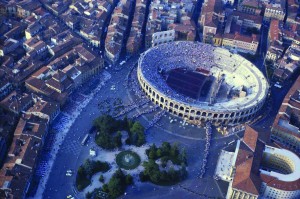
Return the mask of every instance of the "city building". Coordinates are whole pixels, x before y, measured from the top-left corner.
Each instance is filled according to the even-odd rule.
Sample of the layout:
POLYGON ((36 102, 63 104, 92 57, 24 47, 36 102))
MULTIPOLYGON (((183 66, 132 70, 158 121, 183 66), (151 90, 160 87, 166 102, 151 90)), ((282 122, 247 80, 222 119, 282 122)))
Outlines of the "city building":
POLYGON ((292 152, 286 149, 273 147, 273 146, 266 145, 265 141, 260 138, 259 133, 247 125, 243 138, 237 141, 236 147, 234 152, 222 152, 218 162, 218 167, 224 168, 229 172, 225 172, 220 169, 216 170, 216 175, 226 179, 230 182, 227 193, 226 198, 256 199, 259 198, 273 199, 277 198, 290 199, 295 199, 300 197, 300 170, 296 168, 300 163, 300 158, 292 152), (227 157, 229 161, 225 161, 221 164, 224 157, 227 157))
POLYGON ((94 48, 100 46, 100 40, 105 38, 102 33, 106 31, 106 20, 110 18, 112 4, 105 0, 93 1, 73 1, 69 0, 63 1, 56 0, 52 1, 43 0, 39 1, 29 0, 16 1, 9 0, 0 2, 0 116, 0 166, 4 165, 0 171, 0 198, 27 198, 28 191, 32 183, 33 175, 50 125, 60 112, 60 109, 68 99, 73 90, 81 85, 100 72, 104 65, 104 60, 101 54, 94 48), (74 9, 70 8, 72 4, 74 2, 74 9))
POLYGON ((28 17, 29 16, 33 13, 34 10, 38 9, 41 5, 39 2, 32 0, 25 0, 20 2, 16 5, 17 17, 24 18, 28 17))
POLYGON ((9 93, 13 91, 13 86, 9 79, 8 80, 7 75, 5 71, 1 69, 0 70, 0 100, 3 100, 9 93))
POLYGON ((203 42, 206 43, 213 43, 213 39, 222 25, 225 20, 225 13, 223 10, 223 2, 220 0, 205 0, 202 5, 200 16, 198 22, 201 28, 202 28, 203 36, 203 42))
POLYGON ((0 172, 0 196, 6 198, 25 198, 27 192, 32 180, 33 172, 35 168, 37 161, 38 157, 46 137, 48 130, 48 125, 49 125, 46 121, 31 115, 23 115, 19 121, 14 134, 13 141, 4 164, 0 172))
POLYGON ((126 53, 130 55, 132 55, 136 54, 140 51, 143 46, 143 38, 146 25, 147 20, 146 15, 146 10, 150 8, 149 7, 150 1, 148 0, 137 0, 132 23, 129 37, 126 46, 126 53))
POLYGON ((257 15, 253 15, 249 14, 239 11, 233 11, 231 15, 229 15, 233 17, 233 21, 238 25, 245 29, 250 28, 254 28, 258 31, 257 32, 261 29, 262 19, 263 19, 262 16, 257 15))
POLYGON ((262 73, 250 62, 239 55, 230 53, 228 50, 206 44, 184 41, 161 44, 150 49, 143 53, 138 62, 138 71, 137 69, 138 80, 143 90, 152 102, 160 106, 161 108, 190 122, 198 125, 210 121, 216 125, 231 125, 246 122, 252 119, 260 109, 264 103, 268 92, 268 84, 262 73), (181 65, 185 65, 185 69, 176 68, 181 65), (174 66, 174 62, 182 63, 174 66), (192 83, 189 81, 193 79, 192 83))
POLYGON ((258 48, 259 42, 259 36, 252 34, 252 36, 250 36, 242 35, 237 32, 235 34, 227 33, 225 33, 223 37, 222 46, 226 48, 231 50, 235 50, 239 52, 254 54, 256 54, 258 48))
POLYGON ((13 92, 0 102, 0 106, 4 109, 15 114, 19 114, 24 111, 25 111, 33 104, 33 100, 31 94, 25 93, 18 93, 15 91, 13 91, 13 92))
POLYGON ((163 31, 159 32, 155 32, 152 36, 152 46, 156 46, 163 43, 171 42, 175 40, 175 30, 173 29, 171 30, 163 31))
POLYGON ((34 22, 29 24, 25 31, 25 37, 27 40, 31 38, 37 34, 41 31, 43 27, 39 22, 40 21, 36 21, 34 22))
POLYGON ((6 40, 5 40, 3 45, 0 44, 0 56, 3 56, 7 54, 12 52, 13 51, 19 46, 19 42, 17 40, 10 38, 6 40))
POLYGON ((79 35, 89 42, 93 47, 100 48, 102 44, 101 43, 101 38, 102 38, 106 28, 106 25, 110 17, 111 12, 114 6, 109 2, 103 0, 95 2, 87 2, 82 0, 80 1, 76 1, 69 5, 69 9, 63 13, 67 26, 74 30, 78 31, 79 35))
POLYGON ((36 116, 47 121, 50 125, 56 117, 57 117, 60 112, 60 106, 58 103, 46 101, 38 97, 35 97, 34 100, 35 104, 26 111, 27 114, 31 114, 36 116))
POLYGON ((105 41, 105 57, 113 63, 116 63, 119 59, 121 55, 122 52, 126 47, 129 31, 130 23, 133 13, 133 11, 135 7, 134 3, 132 0, 128 1, 123 0, 119 2, 117 6, 113 12, 110 23, 108 27, 108 32, 105 41))
POLYGON ((239 11, 250 14, 255 15, 260 15, 260 14, 262 11, 263 5, 262 7, 262 2, 258 0, 238 0, 238 11, 239 11))
POLYGON ((194 41, 196 36, 196 28, 195 23, 192 19, 193 12, 196 5, 196 1, 190 0, 184 1, 163 1, 155 0, 150 4, 148 21, 147 23, 145 37, 145 45, 146 49, 151 47, 160 43, 171 41, 181 41, 183 40, 194 41), (173 32, 171 31, 175 31, 173 40, 173 34, 169 35, 173 32), (164 35, 170 30, 169 34, 164 35))
POLYGON ((287 17, 286 22, 292 23, 295 24, 299 24, 300 22, 298 15, 299 6, 299 2, 295 0, 287 0, 287 17))
POLYGON ((277 19, 271 19, 269 32, 268 33, 268 47, 265 59, 271 62, 271 66, 273 71, 274 71, 272 77, 275 81, 283 82, 290 78, 298 69, 300 64, 299 62, 300 54, 299 48, 300 50, 300 42, 299 38, 300 34, 299 28, 299 24, 288 22, 285 23, 277 19))
POLYGON ((271 129, 272 133, 271 135, 271 139, 277 142, 283 146, 291 150, 295 151, 299 153, 300 151, 300 132, 299 127, 300 121, 299 117, 300 113, 299 109, 300 105, 299 97, 300 83, 300 76, 298 78, 285 97, 283 102, 276 117, 271 129))
POLYGON ((4 160, 6 156, 7 150, 7 146, 6 139, 4 137, 0 136, 0 166, 1 168, 4 162, 4 160))
POLYGON ((286 4, 286 0, 277 0, 273 3, 269 3, 265 6, 264 19, 264 20, 269 21, 271 19, 277 19, 281 21, 283 21, 286 14, 286 8, 285 10, 286 4))

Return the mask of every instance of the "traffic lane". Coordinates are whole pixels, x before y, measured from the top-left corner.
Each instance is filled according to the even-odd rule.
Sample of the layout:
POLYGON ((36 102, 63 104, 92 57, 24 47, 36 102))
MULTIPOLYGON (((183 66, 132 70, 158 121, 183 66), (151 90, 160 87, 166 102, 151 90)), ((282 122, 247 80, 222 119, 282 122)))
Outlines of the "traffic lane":
POLYGON ((73 180, 75 180, 74 175, 70 176, 72 177, 67 177, 66 174, 66 170, 73 166, 72 163, 73 162, 70 158, 65 158, 69 156, 59 156, 61 157, 57 157, 57 162, 54 166, 50 175, 52 175, 54 180, 50 180, 52 178, 49 178, 47 185, 47 190, 46 188, 44 194, 44 198, 63 198, 70 194, 72 192, 72 188, 73 180), (62 169, 61 165, 63 165, 62 169))
POLYGON ((272 108, 271 112, 274 114, 275 113, 276 115, 278 111, 284 99, 284 98, 288 92, 291 86, 291 84, 287 85, 286 85, 281 88, 278 88, 274 86, 271 87, 272 101, 272 108))
MULTIPOLYGON (((65 148, 61 148, 58 153, 56 159, 54 166, 52 170, 51 176, 55 176, 53 178, 49 178, 48 185, 51 189, 59 190, 60 193, 55 193, 55 192, 50 195, 56 198, 59 196, 67 195, 66 190, 71 190, 75 180, 76 173, 71 177, 65 175, 66 170, 71 169, 76 172, 79 166, 81 165, 88 156, 88 152, 89 148, 86 146, 80 146, 81 139, 79 140, 77 138, 83 138, 87 131, 91 126, 91 120, 97 115, 90 115, 89 111, 83 112, 83 118, 79 118, 75 120, 75 124, 71 130, 72 133, 68 133, 63 143, 65 145, 71 144, 70 141, 72 140, 76 140, 76 148, 81 148, 79 154, 74 154, 72 150, 67 148, 72 146, 66 146, 67 150, 65 148), (60 184, 56 183, 58 182, 63 182, 60 184), (85 153, 82 152, 85 151, 85 153)), ((93 106, 91 111, 94 110, 93 106)), ((90 138, 90 141, 94 139, 90 138)))
MULTIPOLYGON (((72 187, 75 181, 75 179, 76 173, 75 173, 70 177, 66 176, 66 172, 69 168, 75 172, 76 172, 78 167, 78 161, 83 162, 83 159, 87 157, 85 156, 78 159, 79 156, 75 155, 72 151, 68 150, 60 150, 56 157, 56 160, 53 166, 51 174, 48 182, 47 185, 49 188, 50 193, 45 192, 45 196, 50 196, 50 198, 59 198, 64 197, 72 191, 72 187), (54 190, 58 190, 58 192, 52 192, 50 191, 54 189, 54 190)), ((65 140, 72 139, 72 136, 68 137, 67 136, 65 140)), ((84 149, 86 155, 88 153, 88 149, 84 149)), ((82 149, 79 154, 83 154, 82 149)), ((80 133, 80 131, 77 132, 80 133)))
POLYGON ((139 184, 133 188, 126 190, 126 195, 125 195, 119 198, 134 199, 146 198, 149 199, 157 199, 158 197, 167 199, 180 198, 199 199, 199 195, 185 190, 177 185, 166 187, 154 185, 150 183, 141 183, 139 184))

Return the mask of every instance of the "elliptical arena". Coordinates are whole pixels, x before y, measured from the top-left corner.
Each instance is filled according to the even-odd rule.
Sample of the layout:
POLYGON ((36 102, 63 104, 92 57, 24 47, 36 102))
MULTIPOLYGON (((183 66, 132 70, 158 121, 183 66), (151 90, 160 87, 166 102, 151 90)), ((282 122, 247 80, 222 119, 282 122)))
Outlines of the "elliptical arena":
POLYGON ((215 125, 234 125, 246 122, 252 119, 261 108, 267 96, 269 86, 264 76, 251 62, 239 55, 233 54, 225 49, 197 42, 190 42, 182 41, 162 44, 154 47, 141 54, 138 64, 137 74, 139 83, 146 94, 155 104, 175 115, 182 117, 191 123, 198 125, 210 121, 215 125))

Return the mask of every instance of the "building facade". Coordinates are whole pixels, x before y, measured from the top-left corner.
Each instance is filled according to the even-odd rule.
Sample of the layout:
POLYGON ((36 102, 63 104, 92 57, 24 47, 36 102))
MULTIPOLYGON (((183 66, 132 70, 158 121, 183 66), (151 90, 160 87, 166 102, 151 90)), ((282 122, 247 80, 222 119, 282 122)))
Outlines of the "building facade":
MULTIPOLYGON (((238 71, 242 70, 245 71, 247 67, 250 67, 253 74, 248 73, 249 77, 258 78, 256 81, 261 83, 264 89, 260 88, 258 89, 262 89, 262 93, 259 93, 257 102, 250 106, 246 106, 240 105, 238 109, 237 107, 226 108, 226 104, 222 105, 226 109, 219 107, 214 107, 207 104, 199 102, 199 104, 203 104, 203 106, 199 105, 195 102, 196 103, 188 103, 187 101, 183 101, 167 94, 155 86, 155 83, 148 79, 144 73, 144 67, 149 64, 144 60, 147 60, 147 55, 151 50, 155 50, 161 48, 159 46, 170 45, 170 49, 176 50, 173 45, 176 45, 177 42, 171 42, 173 43, 163 44, 148 50, 141 57, 138 63, 138 71, 137 69, 138 80, 143 90, 150 99, 154 103, 158 105, 163 109, 173 114, 186 119, 191 123, 198 124, 202 124, 208 121, 210 121, 217 125, 220 124, 235 124, 242 123, 248 121, 255 116, 257 112, 262 106, 266 97, 268 86, 265 78, 261 79, 257 77, 261 75, 258 71, 254 72, 254 68, 250 65, 240 65, 238 71)), ((222 55, 227 54, 223 59, 230 59, 229 51, 217 47, 214 51, 216 53, 216 57, 220 57, 222 60, 222 55), (225 53, 219 55, 218 51, 225 53)), ((237 59, 243 59, 239 55, 235 55, 237 59)), ((173 56, 172 54, 168 54, 169 58, 173 56)), ((222 68, 223 70, 227 70, 226 68, 222 68)), ((247 103, 246 101, 241 104, 247 103)), ((219 67, 223 67, 221 64, 219 67)), ((227 60, 228 62, 232 61, 227 60)))
POLYGON ((249 53, 254 55, 257 51, 259 43, 259 38, 257 38, 257 35, 248 36, 242 35, 238 33, 233 34, 229 33, 225 33, 223 38, 222 45, 224 47, 228 49, 235 50, 239 52, 249 53))
POLYGON ((155 32, 152 36, 152 47, 160 44, 174 41, 175 37, 175 31, 173 30, 166 30, 168 31, 155 32))
POLYGON ((297 167, 300 163, 300 159, 297 155, 290 151, 285 149, 272 147, 265 144, 265 141, 259 138, 258 132, 247 125, 244 136, 241 140, 238 140, 234 154, 231 162, 233 173, 230 174, 233 178, 229 185, 226 197, 228 199, 234 198, 243 199, 254 199, 258 198, 273 199, 281 198, 282 199, 296 199, 300 197, 300 171, 297 167))

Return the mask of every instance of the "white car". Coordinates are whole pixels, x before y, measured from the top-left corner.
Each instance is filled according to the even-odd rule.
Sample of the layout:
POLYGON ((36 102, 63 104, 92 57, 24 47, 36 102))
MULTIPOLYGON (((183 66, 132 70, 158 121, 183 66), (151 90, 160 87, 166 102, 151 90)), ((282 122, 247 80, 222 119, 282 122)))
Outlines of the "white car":
POLYGON ((68 172, 66 173, 72 173, 72 170, 70 169, 66 171, 68 172))
POLYGON ((66 176, 72 176, 72 174, 70 173, 66 173, 66 176))
POLYGON ((72 198, 72 195, 68 195, 67 197, 68 199, 72 198))

